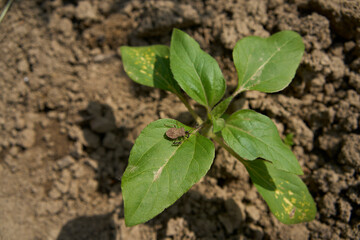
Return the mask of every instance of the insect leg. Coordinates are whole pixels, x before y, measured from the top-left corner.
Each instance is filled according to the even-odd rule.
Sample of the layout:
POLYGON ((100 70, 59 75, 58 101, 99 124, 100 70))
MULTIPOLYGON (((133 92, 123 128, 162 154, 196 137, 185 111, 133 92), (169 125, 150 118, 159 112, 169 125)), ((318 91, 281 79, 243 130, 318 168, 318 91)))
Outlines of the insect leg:
POLYGON ((181 141, 175 141, 177 140, 173 141, 173 145, 179 145, 183 142, 181 141))

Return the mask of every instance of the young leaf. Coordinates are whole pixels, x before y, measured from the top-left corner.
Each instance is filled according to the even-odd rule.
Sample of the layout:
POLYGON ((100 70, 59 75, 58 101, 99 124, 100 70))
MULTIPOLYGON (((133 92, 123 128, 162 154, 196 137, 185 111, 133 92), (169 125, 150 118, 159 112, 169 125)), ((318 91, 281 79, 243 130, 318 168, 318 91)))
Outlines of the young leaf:
POLYGON ((216 133, 222 130, 225 126, 225 120, 223 118, 219 118, 217 119, 212 119, 213 125, 213 132, 216 133))
POLYGON ((303 173, 299 164, 295 156, 292 152, 282 141, 277 131, 275 124, 266 116, 251 110, 241 110, 236 112, 227 119, 225 126, 222 130, 222 135, 226 143, 241 157, 247 160, 253 160, 257 158, 263 158, 270 161, 274 164, 274 167, 285 171, 301 175, 303 173))
POLYGON ((164 45, 154 45, 152 46, 138 47, 134 47, 124 46, 119 49, 121 53, 125 71, 133 81, 146 86, 154 87, 169 91, 175 93, 180 93, 180 88, 177 83, 174 79, 170 69, 169 56, 169 47, 164 45))
POLYGON ((165 134, 172 126, 177 125, 185 128, 186 131, 191 129, 175 120, 167 119, 162 119, 151 123, 143 130, 137 139, 131 151, 128 165, 122 179, 122 191, 124 200, 125 220, 127 226, 131 226, 148 221, 168 207, 172 204, 206 174, 210 167, 214 159, 215 149, 213 144, 210 140, 199 134, 194 134, 187 138, 179 145, 174 145, 172 140, 167 138, 165 134))
POLYGON ((224 113, 227 109, 229 105, 233 98, 231 95, 230 97, 229 97, 222 101, 218 104, 212 109, 210 114, 211 120, 213 124, 213 132, 216 133, 220 131, 224 128, 225 124, 225 120, 222 118, 220 118, 224 113))
POLYGON ((273 164, 263 160, 259 159, 252 161, 245 161, 244 164, 247 169, 254 184, 259 192, 267 203, 271 211, 276 217, 280 221, 286 224, 293 224, 310 221, 314 219, 316 214, 316 206, 313 199, 306 186, 297 175, 276 169, 273 164))
POLYGON ((233 99, 233 97, 231 96, 222 101, 213 108, 211 112, 211 116, 216 119, 222 116, 222 115, 227 109, 229 105, 233 99))
POLYGON ((254 36, 244 38, 237 42, 233 52, 234 63, 238 73, 238 77, 239 81, 237 89, 246 90, 256 90, 264 92, 275 92, 284 89, 291 81, 295 74, 304 52, 304 45, 300 35, 292 31, 283 31, 273 35, 270 37, 265 39, 254 36))
POLYGON ((223 97, 226 87, 224 78, 216 60, 202 50, 200 48, 199 44, 187 34, 175 28, 172 35, 170 50, 170 66, 174 77, 184 91, 192 98, 199 103, 209 108, 213 107, 223 97))
POLYGON ((293 133, 290 133, 286 135, 284 139, 284 143, 290 148, 294 145, 293 139, 294 135, 293 133))

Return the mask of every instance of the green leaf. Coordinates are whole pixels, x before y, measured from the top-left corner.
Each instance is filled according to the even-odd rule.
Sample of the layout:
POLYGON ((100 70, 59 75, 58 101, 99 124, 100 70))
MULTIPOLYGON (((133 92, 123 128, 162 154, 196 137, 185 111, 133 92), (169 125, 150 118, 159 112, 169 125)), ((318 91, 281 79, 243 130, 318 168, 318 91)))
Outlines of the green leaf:
POLYGON ((272 162, 275 168, 301 175, 303 173, 299 164, 295 156, 289 148, 282 142, 274 123, 266 116, 251 110, 241 110, 236 112, 227 119, 225 126, 222 131, 222 136, 230 148, 231 148, 240 156, 246 160, 253 160, 257 158, 263 158, 272 162))
POLYGON ((216 119, 222 116, 225 112, 227 109, 229 105, 233 99, 233 97, 231 96, 222 101, 213 108, 211 112, 211 116, 215 119, 216 119))
POLYGON ((175 93, 180 93, 180 88, 177 83, 174 79, 170 69, 169 54, 169 47, 164 45, 152 45, 154 46, 136 47, 123 46, 120 49, 121 54, 125 71, 132 80, 140 84, 165 90, 175 93))
POLYGON ((284 89, 292 80, 300 63, 304 50, 304 45, 300 35, 292 31, 284 31, 277 33, 266 39, 254 36, 244 38, 238 41, 233 51, 233 55, 234 63, 238 73, 238 77, 239 81, 237 89, 246 90, 256 90, 264 92, 275 92, 284 89))
POLYGON ((298 176, 294 174, 285 172, 277 169, 270 163, 260 159, 252 161, 244 161, 244 164, 247 169, 254 184, 259 192, 267 203, 271 211, 276 217, 280 221, 286 224, 293 224, 310 221, 314 219, 316 214, 316 206, 313 199, 306 186, 298 176))
POLYGON ((213 132, 216 133, 222 130, 225 126, 225 120, 223 118, 219 118, 217 119, 213 119, 213 132))
POLYGON ((293 139, 294 135, 293 133, 290 133, 286 135, 284 139, 284 143, 290 148, 294 145, 293 139))
POLYGON ((172 140, 167 138, 165 134, 168 129, 175 125, 183 127, 187 130, 192 129, 175 120, 167 119, 162 119, 151 123, 143 130, 137 139, 131 151, 128 165, 122 178, 122 190, 124 202, 125 214, 125 222, 127 226, 131 226, 148 221, 155 216, 171 205, 187 191, 207 173, 214 159, 215 149, 213 143, 208 139, 197 133, 191 135, 178 145, 174 145, 172 140))
POLYGON ((206 107, 211 108, 223 97, 226 87, 224 78, 218 64, 215 59, 201 49, 198 43, 187 34, 175 28, 172 35, 170 50, 170 66, 173 74, 176 80, 183 90, 193 99, 206 107))
POLYGON ((225 120, 222 118, 220 118, 224 113, 227 109, 233 98, 231 95, 230 97, 229 97, 222 101, 213 108, 210 114, 212 123, 213 123, 213 132, 216 133, 222 130, 225 126, 225 120))

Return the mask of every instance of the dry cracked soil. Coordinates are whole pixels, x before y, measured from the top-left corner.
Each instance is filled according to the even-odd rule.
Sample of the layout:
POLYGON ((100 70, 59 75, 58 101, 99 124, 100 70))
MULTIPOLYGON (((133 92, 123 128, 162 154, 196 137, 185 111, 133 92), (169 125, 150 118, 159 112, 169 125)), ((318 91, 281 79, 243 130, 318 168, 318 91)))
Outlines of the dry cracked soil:
MULTIPOLYGON (((234 0, 131 1, 127 0, 60 0, 15 1, 0 26, 0 240, 81 239, 102 239, 106 240, 129 239, 288 239, 359 239, 360 217, 360 128, 360 0, 258 0, 254 1, 234 0), (230 51, 239 39, 251 35, 265 37, 282 30, 293 30, 302 35, 306 50, 295 79, 284 91, 273 94, 247 92, 234 101, 229 111, 241 108, 250 108, 268 115, 276 124, 282 137, 290 133, 295 134, 292 147, 305 173, 303 177, 319 209, 314 221, 295 225, 285 225, 276 220, 252 184, 244 167, 226 152, 219 148, 213 166, 206 176, 172 206, 149 222, 129 228, 125 226, 120 182, 132 145, 142 129, 152 121, 162 118, 175 118, 186 124, 195 124, 185 108, 172 94, 139 85, 130 80, 124 72, 118 48, 123 45, 137 46, 156 44, 169 44, 171 31, 175 27, 180 28, 195 38, 204 50, 216 58, 226 78, 229 92, 234 90, 237 78, 230 51)), ((193 103, 200 114, 202 108, 193 103)))

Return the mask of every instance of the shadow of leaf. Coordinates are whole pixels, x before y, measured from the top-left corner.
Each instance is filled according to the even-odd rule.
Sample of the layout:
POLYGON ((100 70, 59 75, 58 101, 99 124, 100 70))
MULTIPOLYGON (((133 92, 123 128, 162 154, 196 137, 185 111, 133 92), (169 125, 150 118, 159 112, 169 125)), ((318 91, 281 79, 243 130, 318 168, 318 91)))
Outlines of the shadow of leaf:
POLYGON ((96 240, 100 239, 105 240, 116 240, 116 232, 115 225, 112 219, 112 213, 102 215, 96 215, 88 217, 89 216, 82 216, 69 221, 62 228, 56 240, 96 240))

